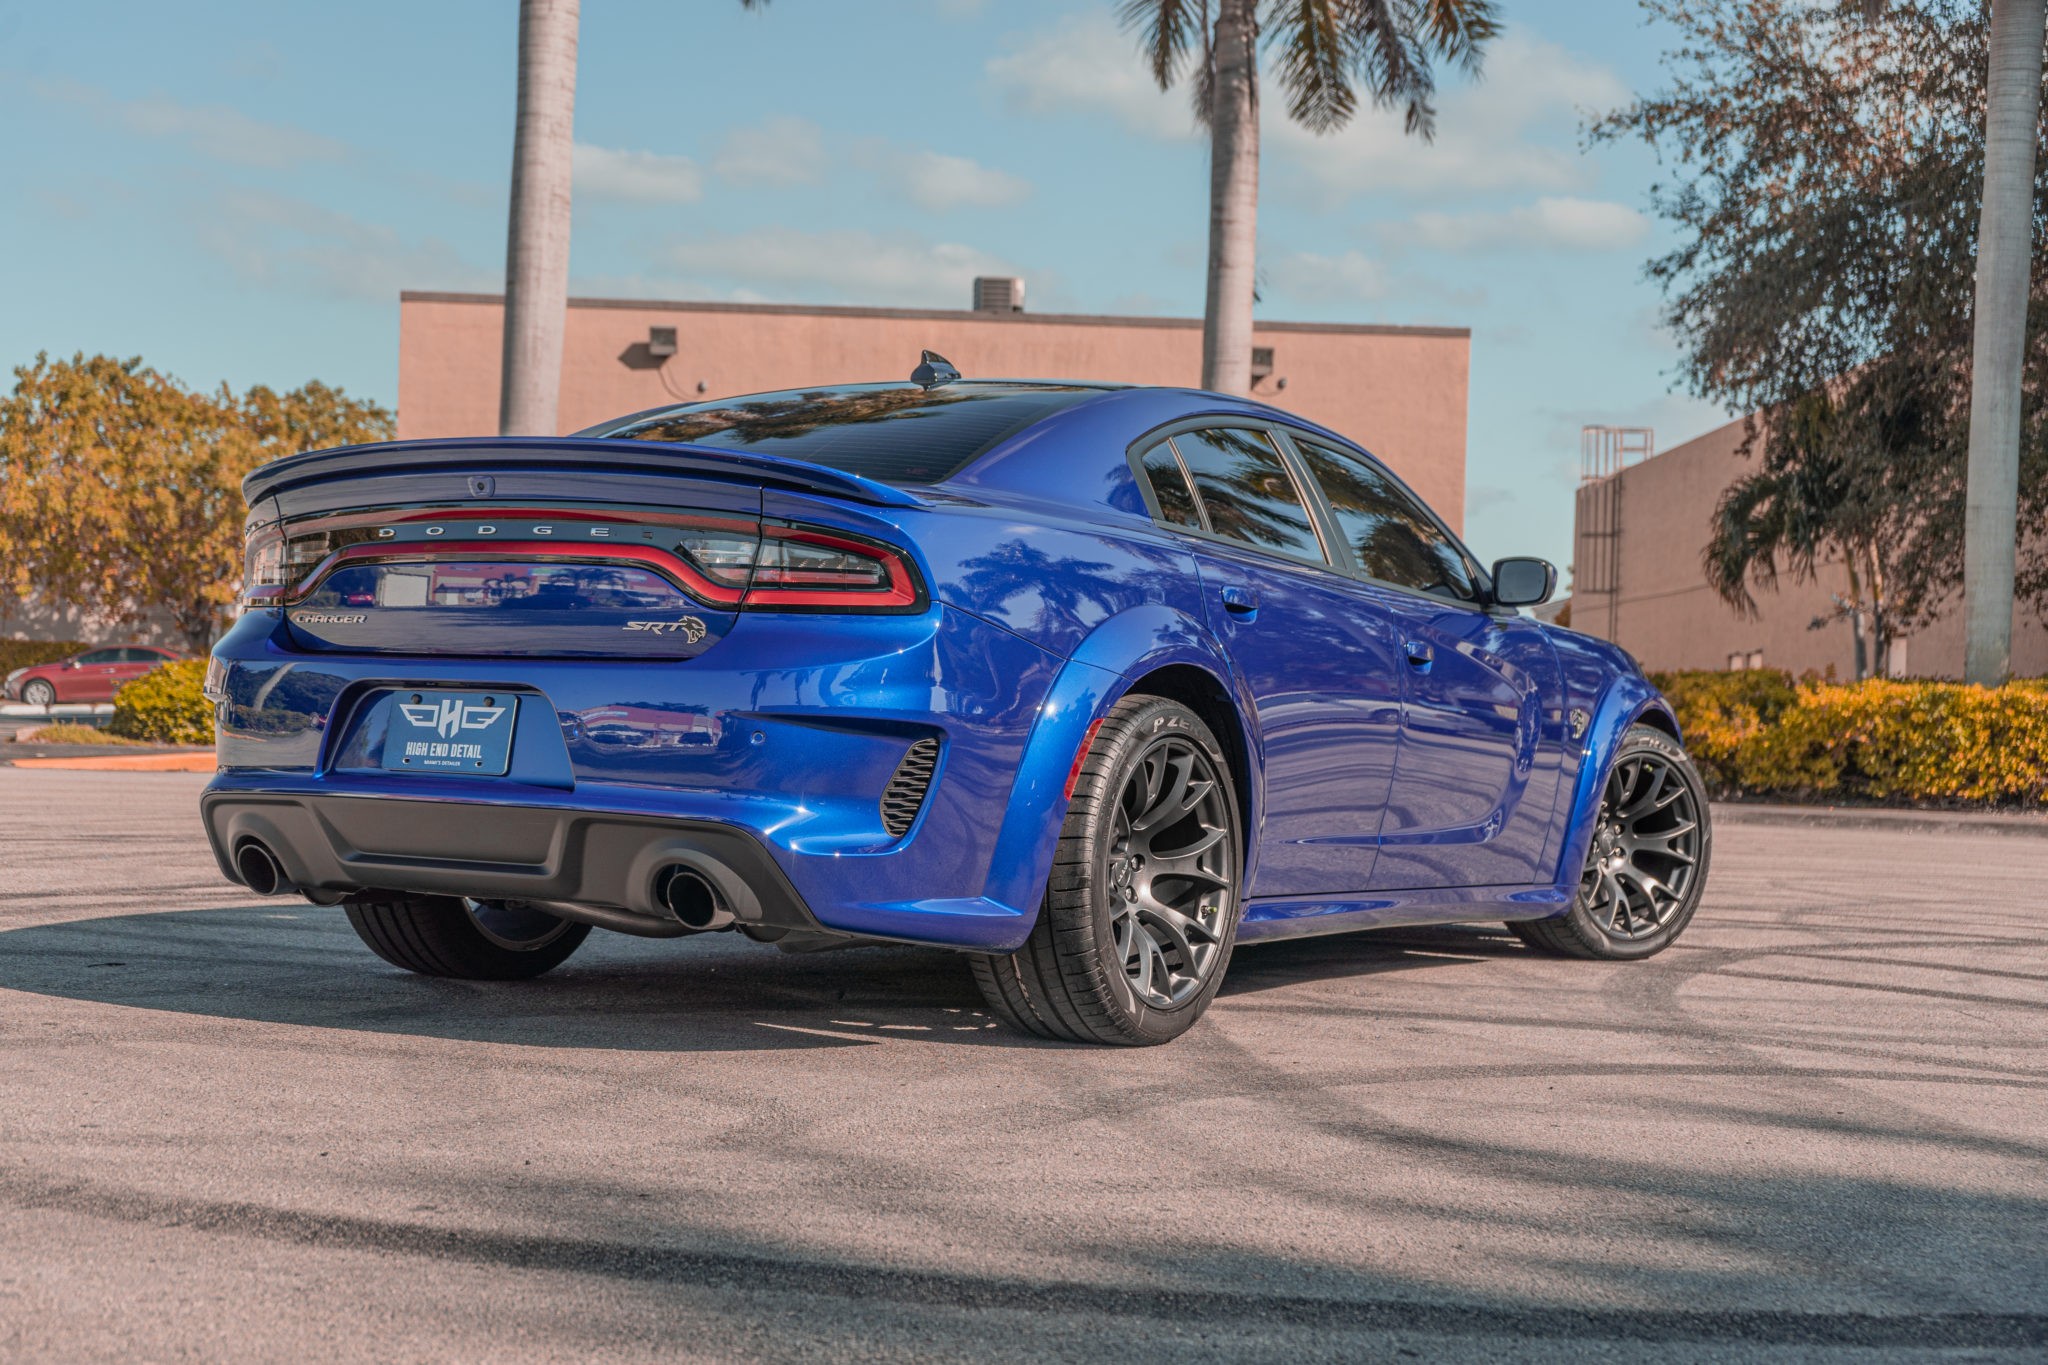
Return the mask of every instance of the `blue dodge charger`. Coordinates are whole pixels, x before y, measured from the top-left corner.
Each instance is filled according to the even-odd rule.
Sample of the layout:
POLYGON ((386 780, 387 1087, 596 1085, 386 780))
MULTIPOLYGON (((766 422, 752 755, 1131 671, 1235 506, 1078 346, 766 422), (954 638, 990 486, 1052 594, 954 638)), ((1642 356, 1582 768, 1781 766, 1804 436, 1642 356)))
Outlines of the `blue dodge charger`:
POLYGON ((305 452, 250 475, 246 609, 211 661, 220 771, 202 798, 206 828, 224 874, 254 891, 340 905, 369 949, 412 972, 477 979, 530 978, 563 962, 595 927, 656 938, 728 930, 798 951, 885 940, 958 949, 997 1016, 1043 1037, 1125 1044, 1162 1043, 1189 1028, 1213 998, 1239 942, 1444 921, 1503 920, 1534 948, 1592 958, 1644 958, 1671 943, 1696 911, 1710 859, 1708 805, 1670 709, 1623 650, 1524 615, 1554 592, 1555 570, 1535 558, 1481 564, 1383 464, 1342 436, 1267 405, 1203 392, 1068 382, 968 381, 929 352, 909 382, 791 390, 647 411, 568 438, 419 441, 305 452))

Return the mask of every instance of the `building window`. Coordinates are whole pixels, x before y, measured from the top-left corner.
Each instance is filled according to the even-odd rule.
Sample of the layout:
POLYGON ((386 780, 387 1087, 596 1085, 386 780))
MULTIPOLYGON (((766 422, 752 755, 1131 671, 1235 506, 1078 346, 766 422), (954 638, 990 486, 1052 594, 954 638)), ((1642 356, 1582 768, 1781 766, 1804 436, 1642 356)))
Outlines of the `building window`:
POLYGON ((1733 652, 1728 655, 1727 667, 1729 671, 1743 671, 1761 669, 1763 665, 1763 650, 1758 650, 1733 652))

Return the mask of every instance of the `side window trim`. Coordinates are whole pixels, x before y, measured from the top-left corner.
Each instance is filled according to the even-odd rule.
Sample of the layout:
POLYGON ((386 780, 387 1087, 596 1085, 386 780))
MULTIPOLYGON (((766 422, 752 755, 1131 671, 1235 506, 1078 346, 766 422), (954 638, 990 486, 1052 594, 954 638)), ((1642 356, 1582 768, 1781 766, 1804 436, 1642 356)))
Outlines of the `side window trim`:
POLYGON ((1459 536, 1452 532, 1429 504, 1380 460, 1348 442, 1334 441, 1327 437, 1278 425, 1274 427, 1299 476, 1313 490, 1316 516, 1331 526, 1335 543, 1342 547, 1343 563, 1337 570, 1352 579, 1408 597, 1480 612, 1488 612, 1493 589, 1490 575, 1486 573, 1459 536), (1480 600, 1468 601, 1438 595, 1375 577, 1364 571, 1342 535, 1334 533, 1338 521, 1300 446, 1307 442, 1336 446, 1390 479, 1429 520, 1460 555, 1480 592, 1480 600))
MULTIPOLYGON (((1190 420, 1176 423, 1163 438, 1174 447, 1175 457, 1187 482, 1203 524, 1200 536, 1217 544, 1268 557, 1279 563, 1331 571, 1331 538, 1320 512, 1320 494, 1310 492, 1312 485, 1304 481, 1303 470, 1282 430, 1276 424, 1221 415, 1215 418, 1190 420), (1317 561, 1298 557, 1214 532, 1204 495, 1174 440, 1179 437, 1211 430, 1240 430, 1260 433, 1268 438, 1299 499, 1322 556, 1317 561)), ((1185 532, 1189 528, 1171 527, 1185 532)))
MULTIPOLYGON (((1142 434, 1127 448, 1127 460, 1134 473, 1149 515, 1156 528, 1169 533, 1192 536, 1208 542, 1268 558, 1280 564, 1335 573, 1348 580, 1380 583, 1355 571, 1354 562, 1321 489, 1299 451, 1291 430, 1282 424, 1234 413, 1178 418, 1142 434), (1269 437, 1296 489, 1323 554, 1321 561, 1294 557, 1213 532, 1205 500, 1173 438, 1211 429, 1230 429, 1260 432, 1269 437), (1143 460, 1161 444, 1169 445, 1203 525, 1198 529, 1164 519, 1143 460)), ((1383 584, 1393 590, 1418 595, 1395 584, 1383 584)), ((1418 594, 1432 601, 1449 600, 1418 594)))

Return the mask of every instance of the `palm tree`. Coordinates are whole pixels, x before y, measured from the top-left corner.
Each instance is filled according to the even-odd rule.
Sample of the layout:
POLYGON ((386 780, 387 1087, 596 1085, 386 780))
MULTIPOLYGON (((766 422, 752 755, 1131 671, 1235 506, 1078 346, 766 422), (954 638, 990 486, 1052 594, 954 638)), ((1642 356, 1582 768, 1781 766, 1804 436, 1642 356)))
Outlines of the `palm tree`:
POLYGON ((1991 24, 1986 114, 1985 173, 1978 241, 1965 529, 1964 590, 1966 609, 1965 680, 1997 686, 2009 677, 2016 554, 2023 367, 2035 201, 2035 155, 2040 114, 2044 34, 2044 0, 1995 0, 1991 24))
MULTIPOLYGON (((500 435, 554 435, 556 428, 568 280, 573 160, 573 125, 580 0, 521 0, 518 60, 518 95, 509 219, 501 380, 500 435)), ((769 0, 740 0, 744 9, 763 8, 769 0)))
MULTIPOLYGON (((1260 0, 1213 0, 1198 0, 1123 0, 1119 14, 1126 28, 1140 32, 1153 76, 1164 89, 1175 83, 1192 48, 1195 114, 1211 134, 1211 206, 1202 386, 1233 394, 1249 394, 1255 273, 1259 143, 1258 132, 1260 0)), ((1434 63, 1444 59, 1476 72, 1484 46, 1498 31, 1495 0, 1265 0, 1268 43, 1279 50, 1279 74, 1290 117, 1317 134, 1340 129, 1356 111, 1361 86, 1376 106, 1406 105, 1406 131, 1433 136, 1434 63)))
POLYGON ((574 105, 580 0, 521 0, 518 60, 518 101, 510 200, 501 381, 500 435, 556 435, 569 260, 574 105))

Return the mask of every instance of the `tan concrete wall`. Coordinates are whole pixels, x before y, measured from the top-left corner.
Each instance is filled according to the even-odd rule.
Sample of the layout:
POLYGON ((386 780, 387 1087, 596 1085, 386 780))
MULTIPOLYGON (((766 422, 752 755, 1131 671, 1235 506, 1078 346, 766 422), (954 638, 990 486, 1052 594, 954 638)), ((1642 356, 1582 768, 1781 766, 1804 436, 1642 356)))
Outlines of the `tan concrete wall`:
MULTIPOLYGON (((1812 630, 1813 619, 1832 615, 1834 593, 1847 593, 1847 572, 1839 563, 1823 565, 1812 582, 1783 575, 1775 592, 1757 591, 1758 613, 1751 619, 1722 601, 1706 583, 1701 565, 1718 497, 1744 470, 1742 422, 1737 420, 1578 491, 1571 626, 1625 645, 1648 669, 1726 668, 1731 654, 1761 651, 1764 666, 1853 677, 1853 635, 1846 618, 1812 630), (1594 533, 1605 526, 1603 512, 1616 506, 1614 487, 1619 486, 1618 594, 1597 591, 1606 550, 1594 533)), ((1961 674, 1962 632, 1959 603, 1952 603, 1943 618, 1902 641, 1901 674, 1919 677, 1957 677, 1961 674)), ((2048 629, 2023 608, 2015 616, 2014 672, 2021 677, 2048 674, 2048 629)))
MULTIPOLYGON (((826 383, 906 379, 924 347, 944 353, 969 377, 1062 378, 1190 386, 1199 380, 1201 329, 1193 320, 924 311, 571 300, 559 414, 563 432, 664 403, 826 383), (656 370, 634 351, 654 325, 676 327, 679 352, 656 370)), ((1470 339, 1466 330, 1269 324, 1256 329, 1255 342, 1275 349, 1275 374, 1288 380, 1285 392, 1261 383, 1259 397, 1344 433, 1380 455, 1454 526, 1462 526, 1470 339)), ((496 296, 406 294, 401 300, 398 435, 406 439, 495 433, 497 426, 502 303, 496 296)))

